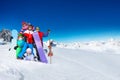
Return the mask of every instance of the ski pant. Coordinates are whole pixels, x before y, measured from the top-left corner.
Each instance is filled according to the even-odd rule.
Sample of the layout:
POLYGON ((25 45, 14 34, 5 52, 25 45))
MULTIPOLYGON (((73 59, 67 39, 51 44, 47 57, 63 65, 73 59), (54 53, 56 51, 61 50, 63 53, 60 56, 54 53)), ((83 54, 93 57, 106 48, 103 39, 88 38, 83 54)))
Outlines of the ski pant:
POLYGON ((22 50, 18 56, 20 58, 22 58, 25 53, 27 48, 30 48, 32 51, 33 56, 34 55, 33 50, 33 44, 30 44, 26 42, 25 43, 22 49, 22 50))
POLYGON ((23 48, 19 47, 16 49, 16 58, 18 58, 18 56, 22 49, 23 48))

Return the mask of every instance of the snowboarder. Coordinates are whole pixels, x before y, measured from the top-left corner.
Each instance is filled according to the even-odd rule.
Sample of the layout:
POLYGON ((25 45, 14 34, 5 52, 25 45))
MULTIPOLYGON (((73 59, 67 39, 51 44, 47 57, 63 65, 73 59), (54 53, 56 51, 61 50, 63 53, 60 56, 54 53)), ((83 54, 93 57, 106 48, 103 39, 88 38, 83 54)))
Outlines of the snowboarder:
POLYGON ((43 47, 43 37, 47 37, 49 35, 50 31, 48 28, 48 31, 45 33, 41 32, 39 27, 36 27, 36 32, 38 32, 40 40, 41 40, 42 44, 43 47))
POLYGON ((22 28, 20 32, 23 33, 25 33, 23 32, 27 30, 29 25, 28 24, 27 22, 22 22, 22 28))
POLYGON ((17 44, 16 49, 16 56, 17 60, 19 57, 18 56, 20 53, 25 43, 24 39, 22 34, 18 34, 17 44))
POLYGON ((22 58, 24 54, 25 53, 27 48, 30 48, 32 52, 33 56, 34 55, 33 50, 33 42, 34 44, 32 33, 33 35, 33 26, 31 25, 29 25, 28 28, 23 34, 26 40, 25 44, 24 45, 22 50, 18 56, 20 57, 18 58, 22 58))
POLYGON ((34 60, 34 55, 32 54, 32 50, 29 48, 27 48, 26 53, 24 55, 24 60, 34 61, 35 59, 34 60))
MULTIPOLYGON (((28 28, 30 24, 31 26, 31 24, 26 22, 22 22, 22 28, 20 32, 20 33, 24 33, 28 28)), ((34 30, 34 27, 31 29, 34 30)))
MULTIPOLYGON (((49 35, 50 31, 49 29, 46 33, 40 32, 40 28, 38 27, 36 27, 36 32, 38 32, 40 40, 41 40, 42 48, 43 46, 43 37, 47 37, 49 35)), ((35 45, 36 53, 38 61, 40 61, 40 59, 38 51, 36 47, 35 45)))

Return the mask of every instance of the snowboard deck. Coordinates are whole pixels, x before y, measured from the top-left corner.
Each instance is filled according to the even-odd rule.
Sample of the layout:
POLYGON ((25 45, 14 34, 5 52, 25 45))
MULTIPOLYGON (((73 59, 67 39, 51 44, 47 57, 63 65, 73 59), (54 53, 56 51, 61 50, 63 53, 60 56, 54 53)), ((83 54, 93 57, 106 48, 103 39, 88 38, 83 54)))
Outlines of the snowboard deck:
POLYGON ((34 32, 33 35, 34 40, 37 48, 38 54, 39 56, 37 57, 39 57, 41 62, 46 63, 48 63, 48 61, 46 57, 42 46, 41 41, 39 37, 38 32, 34 32))
POLYGON ((18 31, 14 29, 11 31, 11 33, 13 38, 10 44, 9 52, 16 44, 17 42, 18 31))

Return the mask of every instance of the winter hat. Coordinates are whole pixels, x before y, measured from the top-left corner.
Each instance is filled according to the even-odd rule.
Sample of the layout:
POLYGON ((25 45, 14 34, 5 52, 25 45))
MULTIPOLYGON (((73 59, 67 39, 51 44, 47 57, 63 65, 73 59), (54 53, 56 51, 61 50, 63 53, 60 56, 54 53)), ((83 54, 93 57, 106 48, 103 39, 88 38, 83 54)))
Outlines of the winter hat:
POLYGON ((23 34, 19 33, 18 36, 19 37, 23 37, 23 34))
POLYGON ((26 52, 29 53, 31 53, 33 51, 29 48, 27 48, 26 52))
POLYGON ((36 27, 36 30, 40 30, 40 28, 38 27, 36 27))
POLYGON ((22 22, 22 25, 27 24, 26 22, 22 22))

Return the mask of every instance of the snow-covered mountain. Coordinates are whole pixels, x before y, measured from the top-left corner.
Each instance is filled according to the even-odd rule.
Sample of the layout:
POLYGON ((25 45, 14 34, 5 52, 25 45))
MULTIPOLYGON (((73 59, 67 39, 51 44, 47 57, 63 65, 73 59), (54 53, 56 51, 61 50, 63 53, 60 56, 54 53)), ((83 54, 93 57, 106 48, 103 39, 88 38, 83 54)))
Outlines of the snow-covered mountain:
POLYGON ((2 29, 0 32, 0 39, 3 39, 3 41, 10 42, 11 40, 12 35, 10 30, 6 29, 2 29))
POLYGON ((55 45, 56 43, 56 47, 62 48, 73 49, 81 49, 79 50, 83 49, 81 50, 87 50, 100 51, 105 51, 112 50, 110 51, 115 50, 120 50, 120 40, 116 40, 111 38, 111 39, 106 40, 108 41, 96 41, 84 42, 80 42, 66 43, 57 43, 56 41, 55 45))
POLYGON ((54 43, 58 46, 57 47, 65 48, 69 47, 70 48, 76 48, 74 49, 79 48, 80 48, 84 46, 90 46, 95 47, 93 46, 97 47, 100 46, 98 47, 103 46, 109 45, 110 47, 110 45, 113 46, 120 46, 120 40, 110 39, 106 41, 97 41, 83 42, 79 42, 65 43, 60 43, 56 42, 54 43))

